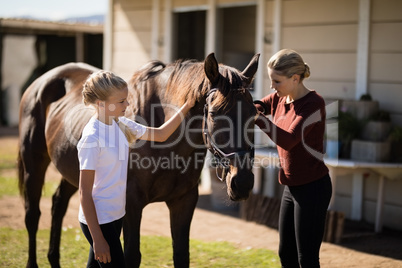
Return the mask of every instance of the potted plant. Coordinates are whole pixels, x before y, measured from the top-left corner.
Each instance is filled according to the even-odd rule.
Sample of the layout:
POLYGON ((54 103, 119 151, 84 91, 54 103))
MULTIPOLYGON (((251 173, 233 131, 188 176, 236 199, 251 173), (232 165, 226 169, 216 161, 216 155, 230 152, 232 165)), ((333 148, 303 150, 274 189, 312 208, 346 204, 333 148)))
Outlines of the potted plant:
POLYGON ((391 128, 391 119, 389 113, 380 109, 379 111, 371 116, 367 121, 365 120, 363 128, 361 133, 360 138, 352 141, 351 156, 352 159, 373 162, 385 162, 389 161, 390 153, 391 148, 390 143, 387 139, 391 128))
POLYGON ((390 161, 393 162, 402 162, 402 127, 396 126, 394 126, 391 131, 388 139, 391 143, 390 161))
POLYGON ((352 113, 348 112, 339 111, 338 120, 338 126, 339 130, 338 134, 340 145, 340 158, 350 158, 351 147, 351 143, 354 139, 358 138, 361 132, 362 126, 362 121, 357 119, 352 113))
POLYGON ((361 135, 361 139, 368 141, 374 141, 381 142, 386 140, 389 135, 391 128, 391 120, 390 115, 387 111, 381 110, 380 110, 375 114, 369 118, 368 122, 364 125, 361 135))
POLYGON ((372 100, 372 98, 370 94, 365 94, 361 96, 359 100, 342 100, 340 109, 341 111, 350 113, 358 119, 360 120, 364 120, 369 118, 378 112, 379 108, 379 103, 378 101, 372 100))

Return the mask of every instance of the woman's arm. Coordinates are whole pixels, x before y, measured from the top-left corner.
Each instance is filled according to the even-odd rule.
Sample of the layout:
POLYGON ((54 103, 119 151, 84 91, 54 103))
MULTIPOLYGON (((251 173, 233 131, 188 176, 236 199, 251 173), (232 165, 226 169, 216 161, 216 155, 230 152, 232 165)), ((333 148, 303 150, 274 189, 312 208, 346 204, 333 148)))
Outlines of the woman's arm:
MULTIPOLYGON (((268 118, 261 113, 257 113, 255 120, 255 124, 260 127, 261 130, 271 138, 271 140, 279 146, 286 150, 290 150, 299 143, 302 142, 303 136, 306 137, 314 127, 316 123, 321 122, 323 119, 325 122, 325 114, 319 109, 314 111, 314 108, 310 107, 306 109, 294 118, 290 126, 285 130, 279 127, 268 118)), ((282 120, 286 120, 286 118, 282 118, 282 120)))
POLYGON ((181 107, 179 111, 174 114, 171 118, 162 125, 161 126, 156 128, 152 127, 146 127, 146 131, 145 132, 139 139, 144 140, 160 142, 166 141, 173 133, 178 127, 181 123, 187 113, 194 105, 194 101, 188 101, 181 107))
POLYGON ((108 244, 104 237, 102 232, 100 228, 92 195, 92 191, 95 175, 95 170, 81 170, 80 173, 79 190, 81 206, 83 210, 84 215, 93 240, 93 248, 95 255, 95 259, 105 263, 107 263, 111 261, 110 249, 108 244))

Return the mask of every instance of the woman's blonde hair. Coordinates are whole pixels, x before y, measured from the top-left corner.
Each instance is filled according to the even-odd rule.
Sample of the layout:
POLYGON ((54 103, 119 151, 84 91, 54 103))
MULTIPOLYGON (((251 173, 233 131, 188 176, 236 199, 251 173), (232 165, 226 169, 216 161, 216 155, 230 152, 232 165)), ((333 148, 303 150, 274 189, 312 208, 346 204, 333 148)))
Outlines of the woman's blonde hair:
POLYGON ((300 81, 310 76, 310 68, 307 63, 305 63, 300 54, 293 50, 289 49, 282 49, 272 56, 268 62, 267 67, 280 73, 280 74, 289 78, 295 74, 300 75, 300 81))
MULTIPOLYGON (((126 81, 113 73, 108 71, 101 70, 91 74, 87 79, 84 84, 82 93, 84 105, 95 105, 98 100, 102 101, 106 101, 114 92, 122 90, 128 88, 126 81)), ((130 143, 132 143, 136 138, 126 125, 119 121, 118 124, 120 128, 123 132, 130 143)))

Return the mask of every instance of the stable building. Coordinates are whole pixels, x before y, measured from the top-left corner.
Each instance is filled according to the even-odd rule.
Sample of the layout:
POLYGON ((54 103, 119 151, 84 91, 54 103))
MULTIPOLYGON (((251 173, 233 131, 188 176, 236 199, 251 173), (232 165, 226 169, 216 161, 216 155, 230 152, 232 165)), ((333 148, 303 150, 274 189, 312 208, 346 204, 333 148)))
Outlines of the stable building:
POLYGON ((0 79, 1 91, 0 98, 0 125, 14 126, 18 125, 19 102, 23 92, 29 85, 32 81, 47 71, 57 66, 70 62, 85 62, 100 68, 102 68, 103 56, 103 25, 98 24, 96 25, 73 23, 67 23, 21 19, 10 19, 0 18, 0 79))

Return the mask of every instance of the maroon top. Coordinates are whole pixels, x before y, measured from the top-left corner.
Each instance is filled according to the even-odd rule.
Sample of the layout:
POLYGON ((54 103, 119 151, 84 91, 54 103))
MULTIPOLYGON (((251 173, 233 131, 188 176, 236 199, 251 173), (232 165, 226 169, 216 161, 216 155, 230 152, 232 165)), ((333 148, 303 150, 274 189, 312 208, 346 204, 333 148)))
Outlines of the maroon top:
POLYGON ((260 116, 256 123, 277 145, 281 168, 279 172, 279 182, 284 185, 294 186, 301 185, 320 179, 328 173, 328 169, 323 161, 324 153, 324 144, 325 120, 326 116, 324 99, 318 93, 311 91, 303 97, 291 103, 286 104, 286 97, 278 97, 276 93, 268 95, 261 100, 266 107, 260 104, 256 104, 257 109, 267 115, 272 114, 272 121, 265 117, 260 116))

